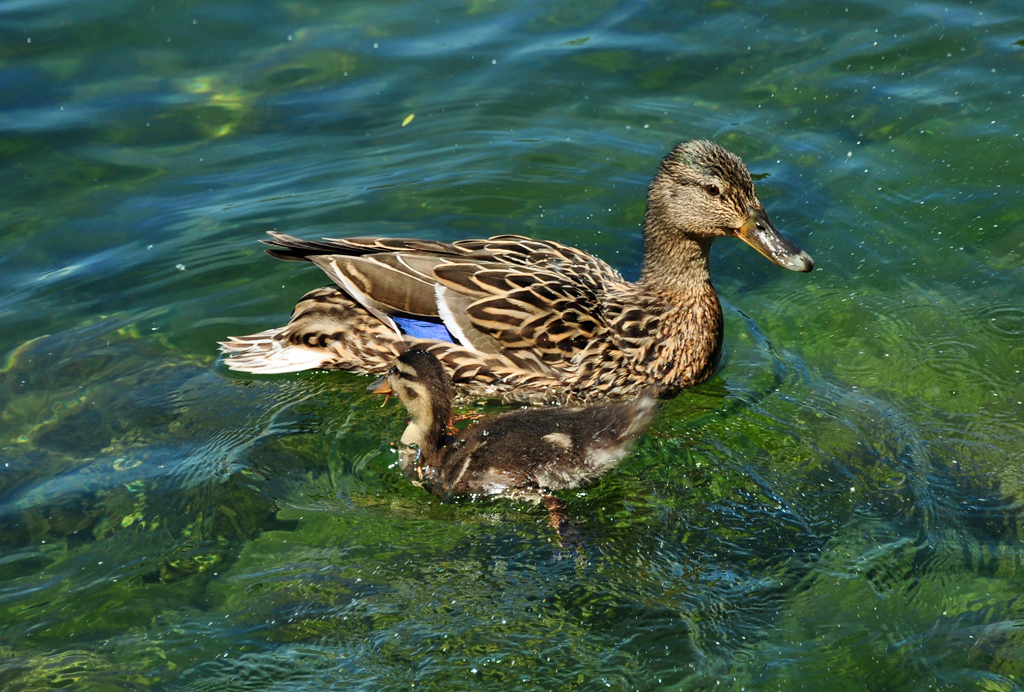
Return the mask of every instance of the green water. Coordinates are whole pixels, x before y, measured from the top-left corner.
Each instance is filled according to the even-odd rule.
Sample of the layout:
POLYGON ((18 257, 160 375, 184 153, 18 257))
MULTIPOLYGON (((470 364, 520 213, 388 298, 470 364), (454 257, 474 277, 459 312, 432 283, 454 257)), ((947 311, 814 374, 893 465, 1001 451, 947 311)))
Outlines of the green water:
POLYGON ((0 11, 0 689, 335 690, 1011 690, 1024 688, 1024 137, 1024 13, 1019 2, 587 2, 176 2, 6 0, 0 11), (215 341, 283 324, 297 296, 325 281, 315 268, 270 260, 256 242, 270 228, 305 237, 396 234, 445 239, 520 232, 580 245, 635 278, 646 185, 670 145, 691 137, 711 137, 745 158, 776 225, 817 261, 810 276, 784 272, 738 242, 719 241, 711 269, 726 311, 726 359, 716 377, 667 404, 633 456, 594 486, 565 496, 568 516, 588 537, 580 553, 559 551, 543 509, 506 503, 445 505, 401 478, 389 445, 404 428, 403 411, 365 394, 366 379, 338 372, 241 378, 218 363, 215 341))

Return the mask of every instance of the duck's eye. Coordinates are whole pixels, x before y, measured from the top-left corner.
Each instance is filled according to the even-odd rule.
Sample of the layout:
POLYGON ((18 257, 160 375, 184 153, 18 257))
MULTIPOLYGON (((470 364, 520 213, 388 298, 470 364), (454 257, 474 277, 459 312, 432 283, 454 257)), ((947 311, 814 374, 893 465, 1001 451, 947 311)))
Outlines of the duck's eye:
POLYGON ((704 186, 705 192, 711 196, 719 196, 720 192, 719 188, 713 184, 708 184, 704 186))

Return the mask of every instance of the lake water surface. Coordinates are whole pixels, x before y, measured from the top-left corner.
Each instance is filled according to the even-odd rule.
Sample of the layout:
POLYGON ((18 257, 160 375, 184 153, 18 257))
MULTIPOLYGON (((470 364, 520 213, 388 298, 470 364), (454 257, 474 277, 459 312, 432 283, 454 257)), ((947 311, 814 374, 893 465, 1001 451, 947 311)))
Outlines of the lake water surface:
POLYGON ((0 690, 395 690, 1017 690, 1024 686, 1024 14, 1019 2, 744 1, 243 1, 7 0, 0 11, 0 690), (674 142, 709 137, 745 158, 776 226, 817 260, 809 276, 782 271, 741 243, 722 239, 713 250, 712 273, 726 311, 726 358, 715 378, 667 403, 634 455, 590 489, 564 494, 568 516, 588 537, 580 552, 559 550, 543 508, 505 502, 444 504, 401 478, 390 445, 405 427, 402 408, 366 394, 367 378, 337 372, 261 377, 231 374, 218 359, 216 340, 282 325, 300 294, 326 282, 318 269, 269 259, 257 242, 269 228, 306 238, 386 234, 445 240, 516 232, 576 244, 636 278, 646 184, 674 142))

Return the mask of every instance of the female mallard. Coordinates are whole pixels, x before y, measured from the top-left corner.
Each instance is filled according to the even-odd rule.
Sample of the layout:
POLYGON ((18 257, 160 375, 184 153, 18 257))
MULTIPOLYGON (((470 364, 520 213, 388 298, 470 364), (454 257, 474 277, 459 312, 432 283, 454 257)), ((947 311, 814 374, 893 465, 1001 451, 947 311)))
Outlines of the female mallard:
POLYGON ((710 141, 697 140, 679 144, 664 158, 650 186, 643 226, 644 258, 640 281, 630 284, 603 260, 559 243, 510 235, 451 243, 377 237, 307 241, 271 231, 268 253, 276 258, 316 263, 336 284, 311 291, 298 302, 288 325, 221 343, 229 368, 256 373, 282 373, 322 367, 375 375, 387 372, 394 358, 407 349, 425 349, 439 358, 459 390, 459 401, 487 398, 533 402, 583 401, 593 397, 627 397, 654 383, 666 394, 702 382, 712 375, 720 355, 723 327, 721 306, 709 277, 708 256, 715 237, 738 236, 776 264, 794 271, 811 271, 812 258, 778 234, 757 197, 749 171, 739 158, 710 141))
POLYGON ((411 416, 399 447, 399 463, 405 475, 445 500, 458 496, 480 497, 497 496, 544 502, 548 506, 556 529, 560 527, 560 502, 550 491, 580 487, 614 467, 629 451, 634 440, 643 432, 658 410, 653 386, 631 401, 598 404, 585 408, 525 408, 487 417, 452 437, 447 432, 455 393, 440 362, 429 352, 413 348, 397 358, 388 373, 369 386, 370 393, 395 394, 411 416))

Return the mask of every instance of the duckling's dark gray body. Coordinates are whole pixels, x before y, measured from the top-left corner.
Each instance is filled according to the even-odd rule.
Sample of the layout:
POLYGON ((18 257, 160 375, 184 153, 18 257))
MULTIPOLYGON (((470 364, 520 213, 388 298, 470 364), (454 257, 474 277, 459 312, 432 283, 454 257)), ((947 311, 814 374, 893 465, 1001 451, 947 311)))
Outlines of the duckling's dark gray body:
POLYGON ((370 387, 372 392, 394 391, 412 416, 402 439, 400 458, 404 472, 444 500, 459 496, 499 496, 535 500, 546 499, 550 491, 577 487, 592 481, 615 466, 629 451, 632 443, 649 424, 658 408, 651 389, 630 402, 603 404, 580 409, 546 408, 522 409, 487 417, 453 437, 446 433, 454 392, 438 360, 427 351, 413 350, 400 355, 389 374, 370 387))
POLYGON ((500 495, 538 499, 547 491, 574 488, 592 481, 612 468, 628 453, 632 443, 653 417, 657 408, 655 398, 641 397, 628 403, 598 405, 584 409, 525 409, 489 417, 470 427, 441 449, 439 458, 433 459, 421 453, 420 461, 424 466, 424 480, 435 494, 445 498, 455 495, 500 495))

